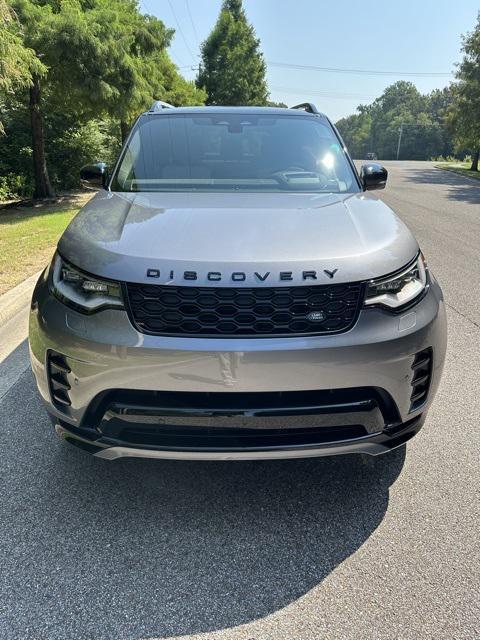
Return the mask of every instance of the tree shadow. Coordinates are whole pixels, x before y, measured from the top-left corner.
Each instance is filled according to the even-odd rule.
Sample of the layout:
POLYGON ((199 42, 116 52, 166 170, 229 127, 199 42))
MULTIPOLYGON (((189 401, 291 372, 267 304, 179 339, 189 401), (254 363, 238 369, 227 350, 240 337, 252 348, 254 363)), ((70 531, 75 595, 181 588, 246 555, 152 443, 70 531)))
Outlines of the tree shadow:
POLYGON ((364 543, 381 522, 388 507, 389 488, 402 470, 406 453, 404 448, 378 459, 353 456, 292 461, 209 463, 126 460, 109 463, 93 458, 57 440, 34 390, 29 372, 9 392, 0 406, 0 421, 8 427, 0 433, 6 479, 3 486, 4 566, 9 578, 0 583, 0 595, 6 614, 4 637, 100 639, 164 637, 212 631, 240 625, 275 612, 308 592, 364 543))
POLYGON ((405 180, 417 184, 432 184, 441 185, 447 188, 446 197, 451 200, 466 202, 473 204, 480 204, 480 180, 477 185, 474 178, 469 179, 459 174, 440 169, 432 168, 423 168, 411 172, 405 175, 405 180))
POLYGON ((35 199, 31 198, 6 202, 0 202, 0 223, 2 220, 2 215, 8 213, 13 213, 26 215, 31 212, 46 214, 64 210, 74 209, 78 209, 86 204, 94 195, 95 191, 75 191, 51 198, 41 199, 35 199))

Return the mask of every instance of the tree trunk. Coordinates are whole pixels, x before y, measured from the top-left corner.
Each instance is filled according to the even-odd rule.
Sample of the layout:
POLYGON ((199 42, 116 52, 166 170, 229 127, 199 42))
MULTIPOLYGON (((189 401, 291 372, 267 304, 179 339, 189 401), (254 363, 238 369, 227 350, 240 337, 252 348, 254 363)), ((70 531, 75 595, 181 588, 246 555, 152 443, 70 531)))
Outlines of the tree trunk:
POLYGON ((127 122, 121 120, 120 125, 122 144, 124 144, 128 136, 130 131, 130 127, 127 122))
POLYGON ((479 169, 480 150, 478 150, 473 154, 472 159, 472 164, 470 168, 471 171, 478 171, 479 169))
POLYGON ((32 84, 30 88, 30 98, 29 105, 31 125, 34 177, 35 183, 34 198, 50 198, 56 196, 50 183, 46 162, 43 115, 41 111, 41 97, 40 78, 35 74, 32 79, 32 84))

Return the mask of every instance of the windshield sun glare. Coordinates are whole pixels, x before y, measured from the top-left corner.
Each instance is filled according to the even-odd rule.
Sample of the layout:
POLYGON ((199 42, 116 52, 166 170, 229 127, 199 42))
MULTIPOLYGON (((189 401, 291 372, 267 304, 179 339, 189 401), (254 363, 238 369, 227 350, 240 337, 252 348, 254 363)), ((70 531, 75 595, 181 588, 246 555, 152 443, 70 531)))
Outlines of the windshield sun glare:
POLYGON ((359 187, 345 153, 336 134, 327 119, 297 116, 228 114, 222 113, 203 115, 148 115, 140 118, 130 137, 112 181, 112 190, 132 192, 149 191, 183 192, 188 191, 303 192, 345 193, 358 191, 359 187))

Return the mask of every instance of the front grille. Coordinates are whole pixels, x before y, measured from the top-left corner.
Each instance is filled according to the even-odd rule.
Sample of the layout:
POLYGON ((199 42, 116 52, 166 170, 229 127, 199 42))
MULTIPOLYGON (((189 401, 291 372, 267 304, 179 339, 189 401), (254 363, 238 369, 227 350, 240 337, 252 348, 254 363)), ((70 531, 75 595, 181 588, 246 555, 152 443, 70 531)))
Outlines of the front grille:
POLYGON ((358 316, 363 290, 362 283, 286 287, 226 288, 149 285, 127 283, 126 288, 131 318, 137 329, 143 333, 158 335, 214 337, 243 336, 262 337, 325 334, 344 332, 352 327, 358 316))
POLYGON ((333 428, 275 429, 267 429, 260 431, 249 429, 238 429, 234 431, 230 429, 180 428, 158 427, 151 425, 146 427, 128 428, 119 431, 117 438, 121 443, 134 447, 151 447, 171 449, 206 449, 229 448, 239 449, 269 447, 289 447, 320 444, 350 440, 368 435, 364 427, 360 425, 337 426, 333 428))
POLYGON ((344 389, 268 392, 206 392, 146 391, 122 389, 105 391, 97 396, 82 421, 90 428, 95 424, 96 432, 108 443, 167 448, 185 448, 246 447, 299 445, 352 439, 379 432, 398 423, 401 419, 392 398, 382 389, 366 387, 344 389))

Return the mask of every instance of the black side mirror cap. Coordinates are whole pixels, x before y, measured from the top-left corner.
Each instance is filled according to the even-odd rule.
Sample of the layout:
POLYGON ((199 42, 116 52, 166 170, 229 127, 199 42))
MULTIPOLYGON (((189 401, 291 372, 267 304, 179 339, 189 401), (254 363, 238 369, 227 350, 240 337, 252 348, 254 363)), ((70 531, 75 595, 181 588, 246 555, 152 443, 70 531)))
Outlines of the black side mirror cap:
POLYGON ((106 188, 108 181, 108 169, 106 163, 102 162, 95 163, 83 166, 80 170, 80 177, 82 185, 88 188, 106 188))
POLYGON ((360 174, 360 179, 364 190, 371 190, 384 189, 386 185, 388 175, 388 171, 381 165, 376 163, 369 163, 361 165, 360 174))

